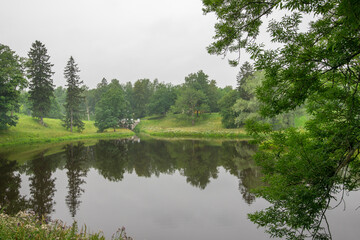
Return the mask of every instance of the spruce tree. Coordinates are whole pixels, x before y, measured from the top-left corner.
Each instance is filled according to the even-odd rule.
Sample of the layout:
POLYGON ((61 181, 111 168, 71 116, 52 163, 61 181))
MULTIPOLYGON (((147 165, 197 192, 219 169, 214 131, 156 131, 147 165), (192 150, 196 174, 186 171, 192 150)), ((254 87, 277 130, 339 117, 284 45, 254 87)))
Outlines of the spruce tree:
POLYGON ((81 104, 84 99, 82 95, 84 89, 79 86, 83 83, 80 79, 79 73, 80 71, 72 56, 71 56, 66 66, 64 71, 64 75, 67 81, 67 92, 65 108, 66 110, 66 115, 64 119, 64 124, 63 124, 66 129, 70 129, 71 133, 73 131, 73 127, 77 127, 80 132, 84 129, 84 124, 81 120, 82 111, 81 110, 81 104))
POLYGON ((30 80, 29 91, 30 96, 29 97, 32 106, 31 107, 33 117, 39 118, 42 125, 44 125, 43 118, 49 111, 51 106, 51 97, 53 97, 54 88, 53 81, 51 78, 54 73, 51 71, 51 67, 54 65, 49 62, 50 57, 47 53, 47 50, 44 44, 39 41, 35 41, 32 46, 28 54, 29 60, 27 63, 27 75, 30 80))

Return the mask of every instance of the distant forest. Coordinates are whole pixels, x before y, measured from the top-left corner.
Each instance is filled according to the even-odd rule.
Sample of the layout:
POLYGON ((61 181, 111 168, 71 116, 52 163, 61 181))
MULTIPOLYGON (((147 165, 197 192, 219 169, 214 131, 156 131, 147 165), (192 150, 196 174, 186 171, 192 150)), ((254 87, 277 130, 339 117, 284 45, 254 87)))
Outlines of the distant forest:
MULTIPOLYGON (((237 86, 234 90, 230 85, 224 88, 218 88, 215 80, 211 80, 208 75, 201 70, 195 73, 191 73, 185 77, 183 84, 177 85, 161 82, 157 79, 139 79, 134 83, 130 82, 122 83, 116 79, 108 80, 104 78, 98 83, 96 89, 89 89, 79 76, 80 69, 72 56, 64 69, 64 78, 67 82, 66 87, 59 86, 55 88, 53 84, 50 57, 44 44, 39 41, 35 41, 26 58, 20 58, 7 46, 1 44, 0 58, 2 65, 6 65, 8 71, 1 71, 3 89, 1 93, 5 100, 2 106, 1 129, 16 125, 17 118, 12 112, 30 115, 39 119, 43 125, 42 117, 62 119, 66 128, 73 131, 73 127, 80 131, 84 130, 82 120, 94 120, 97 127, 102 131, 110 127, 127 127, 136 119, 142 118, 147 116, 173 114, 183 114, 194 124, 203 113, 221 112, 223 127, 230 128, 242 127, 247 119, 263 120, 258 113, 260 104, 255 95, 256 88, 260 85, 264 78, 263 72, 255 72, 252 66, 247 62, 241 67, 237 79, 237 86)), ((269 120, 276 126, 291 125, 293 121, 293 114, 283 114, 282 116, 269 120)))

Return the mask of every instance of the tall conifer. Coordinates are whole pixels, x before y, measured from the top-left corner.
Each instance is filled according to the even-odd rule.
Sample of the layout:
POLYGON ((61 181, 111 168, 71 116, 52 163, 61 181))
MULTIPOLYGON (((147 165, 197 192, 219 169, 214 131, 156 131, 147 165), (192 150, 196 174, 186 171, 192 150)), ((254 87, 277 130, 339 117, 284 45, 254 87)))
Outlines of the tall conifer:
POLYGON ((65 108, 66 108, 66 115, 64 119, 64 126, 72 132, 73 131, 73 127, 77 127, 80 132, 84 129, 84 124, 81 120, 82 113, 80 106, 84 98, 82 94, 84 90, 79 86, 84 82, 80 80, 79 72, 80 71, 72 56, 71 56, 66 66, 64 71, 64 75, 67 81, 67 92, 65 108))
POLYGON ((54 88, 53 81, 51 78, 54 73, 51 71, 51 67, 54 65, 49 62, 50 57, 47 53, 47 50, 44 44, 39 41, 35 41, 32 46, 28 54, 29 60, 27 63, 27 75, 30 80, 29 91, 30 96, 29 97, 32 106, 31 106, 33 117, 36 117, 40 119, 41 124, 43 124, 43 117, 47 114, 50 109, 51 105, 51 97, 53 96, 54 88))

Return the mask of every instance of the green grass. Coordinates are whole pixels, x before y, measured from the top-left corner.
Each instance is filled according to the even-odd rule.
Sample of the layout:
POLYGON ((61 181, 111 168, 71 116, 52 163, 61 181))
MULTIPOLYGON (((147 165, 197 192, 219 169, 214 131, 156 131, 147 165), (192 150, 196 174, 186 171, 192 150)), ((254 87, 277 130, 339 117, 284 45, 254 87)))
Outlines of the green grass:
POLYGON ((192 125, 191 121, 187 119, 184 115, 172 114, 165 117, 150 117, 142 119, 140 123, 135 130, 142 133, 152 136, 159 137, 179 137, 202 138, 249 138, 244 129, 240 128, 236 129, 227 129, 222 126, 221 121, 221 116, 217 113, 213 113, 211 114, 203 114, 195 123, 195 125, 192 125))
POLYGON ((309 120, 309 116, 305 114, 304 115, 296 116, 294 120, 294 127, 298 128, 302 128, 304 127, 307 120, 309 120))
POLYGON ((94 125, 94 121, 84 121, 85 125, 85 129, 82 133, 74 132, 72 133, 64 128, 60 119, 44 119, 46 126, 42 126, 37 120, 31 117, 23 115, 19 115, 19 120, 17 126, 9 129, 0 131, 0 146, 6 146, 10 145, 42 143, 47 143, 65 141, 80 139, 101 138, 113 138, 126 137, 134 135, 134 133, 127 129, 117 129, 115 133, 110 129, 102 133, 97 133, 97 129, 94 125))
MULTIPOLYGON (((87 231, 86 226, 79 231, 76 222, 72 226, 68 226, 61 222, 56 220, 48 222, 44 221, 39 221, 33 213, 29 212, 20 212, 15 216, 10 216, 4 213, 0 213, 0 239, 13 240, 40 240, 55 239, 78 240, 105 240, 105 238, 101 232, 92 234, 89 234, 87 231)), ((125 229, 121 228, 113 235, 112 240, 131 240, 132 238, 126 236, 125 229)))

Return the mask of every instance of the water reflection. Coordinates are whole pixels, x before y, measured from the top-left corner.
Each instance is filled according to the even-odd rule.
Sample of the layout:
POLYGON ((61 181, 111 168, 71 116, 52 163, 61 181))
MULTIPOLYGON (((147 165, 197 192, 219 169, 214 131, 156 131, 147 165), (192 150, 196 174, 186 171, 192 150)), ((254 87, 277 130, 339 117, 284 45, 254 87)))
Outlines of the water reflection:
MULTIPOLYGON (((229 186, 229 181, 222 185, 204 199, 200 199, 197 207, 206 209, 199 216, 209 219, 218 221, 227 226, 234 222, 235 217, 227 217, 237 211, 246 216, 246 207, 254 207, 256 198, 251 190, 261 185, 261 172, 251 159, 257 148, 245 142, 213 142, 189 140, 185 141, 163 141, 153 140, 137 141, 121 139, 108 141, 100 140, 94 145, 89 146, 82 142, 73 143, 65 145, 60 152, 50 154, 51 149, 41 152, 31 160, 20 166, 14 161, 10 161, 8 156, 0 156, 0 206, 6 207, 5 211, 11 214, 30 207, 40 216, 50 218, 53 214, 55 208, 58 213, 58 205, 64 205, 60 212, 70 213, 72 220, 82 214, 82 210, 88 213, 92 211, 89 198, 93 197, 106 198, 101 195, 99 188, 107 188, 111 192, 120 192, 109 196, 117 205, 121 201, 136 202, 128 208, 141 211, 134 221, 137 226, 140 218, 145 217, 143 205, 158 204, 154 209, 166 209, 166 213, 160 216, 153 209, 147 210, 152 222, 160 222, 162 227, 169 225, 170 227, 182 225, 197 218, 189 213, 182 210, 191 208, 188 202, 174 198, 170 198, 176 208, 183 207, 175 210, 166 207, 172 204, 162 194, 162 187, 168 189, 163 191, 171 192, 172 188, 190 198, 190 193, 209 193, 210 183, 220 181, 227 171, 226 175, 235 180, 235 184, 229 187, 235 189, 231 196, 232 202, 228 204, 231 211, 221 202, 218 206, 216 215, 201 216, 212 207, 212 200, 224 193, 220 198, 226 196, 224 188, 229 186), (180 190, 181 185, 167 185, 160 181, 155 180, 165 177, 169 181, 174 181, 173 176, 178 176, 182 181, 190 184, 185 186, 191 190, 180 190), (28 180, 28 195, 23 197, 20 193, 21 179, 28 180), (138 187, 144 192, 132 198, 126 195, 138 187), (241 210, 237 209, 239 202, 236 196, 243 199, 246 204, 241 210), (95 173, 100 186, 94 186, 91 175, 95 173), (130 179, 133 185, 120 185, 130 179), (151 192, 157 192, 155 197, 147 192, 151 186, 151 192), (179 223, 172 218, 183 219, 184 222, 179 223), (61 203, 55 204, 56 193, 62 197, 57 196, 56 201, 61 203), (142 203, 138 198, 148 199, 142 203), (63 183, 64 194, 60 194, 62 187, 63 183), (140 188, 135 182, 145 186, 140 188), (156 183, 154 188, 149 182, 156 183), (88 193, 93 191, 92 196, 88 193), (88 207, 85 211, 84 206, 88 207)), ((105 206, 100 210, 105 212, 109 209, 111 215, 117 215, 112 212, 119 209, 118 215, 124 215, 127 222, 131 217, 122 210, 123 206, 112 206, 105 206)), ((300 211, 306 213, 311 209, 303 201, 297 205, 300 211)), ((101 206, 106 205, 107 200, 101 199, 101 206)), ((113 224, 120 224, 115 219, 113 224)), ((196 238, 194 235, 187 238, 196 238)), ((88 217, 86 221, 92 220, 88 217)), ((151 230, 147 229, 146 234, 151 230)), ((238 225, 233 228, 238 229, 238 225)))
POLYGON ((35 212, 39 217, 49 217, 54 210, 53 208, 55 203, 53 199, 56 190, 55 187, 55 182, 56 178, 52 177, 52 173, 55 169, 57 165, 53 165, 54 162, 52 158, 48 157, 45 157, 45 152, 42 152, 34 159, 28 162, 28 171, 31 175, 29 179, 30 183, 30 194, 31 196, 29 202, 30 206, 35 212))
MULTIPOLYGON (((221 166, 239 179, 239 189, 245 201, 250 205, 256 198, 249 190, 260 184, 259 172, 252 161, 251 156, 257 149, 245 142, 231 142, 215 143, 191 140, 187 141, 135 141, 123 139, 109 141, 101 140, 92 146, 85 146, 83 142, 67 144, 64 148, 64 152, 48 155, 45 150, 28 162, 22 167, 29 177, 30 194, 28 204, 39 216, 49 217, 54 210, 55 201, 53 199, 56 191, 55 182, 56 178, 52 176, 56 169, 65 169, 68 181, 68 191, 65 201, 72 217, 75 217, 80 206, 87 174, 90 168, 95 168, 104 178, 114 182, 122 181, 125 173, 135 172, 138 176, 143 177, 159 176, 161 174, 173 174, 177 171, 184 176, 189 184, 200 189, 205 189, 211 180, 218 178, 218 168, 221 166)), ((2 205, 8 205, 8 212, 14 213, 26 206, 26 199, 19 194, 20 178, 17 172, 18 167, 15 161, 11 162, 1 158, 1 197, 2 205)))
POLYGON ((65 168, 67 169, 68 185, 68 194, 66 197, 66 203, 69 208, 72 217, 76 217, 76 212, 81 202, 79 199, 84 191, 80 186, 85 183, 84 177, 86 177, 88 169, 86 165, 87 157, 87 153, 83 143, 80 142, 76 144, 69 144, 64 147, 66 157, 66 161, 65 168))
POLYGON ((128 159, 127 155, 128 149, 128 144, 126 140, 117 140, 109 141, 101 140, 93 147, 94 159, 94 166, 99 172, 105 178, 111 181, 121 181, 123 178, 123 176, 127 169, 128 159))
POLYGON ((8 161, 5 157, 0 155, 0 209, 3 210, 2 207, 6 207, 5 211, 10 214, 14 214, 18 212, 27 208, 27 202, 24 196, 21 196, 19 191, 21 184, 21 180, 19 172, 19 167, 16 161, 8 161))

